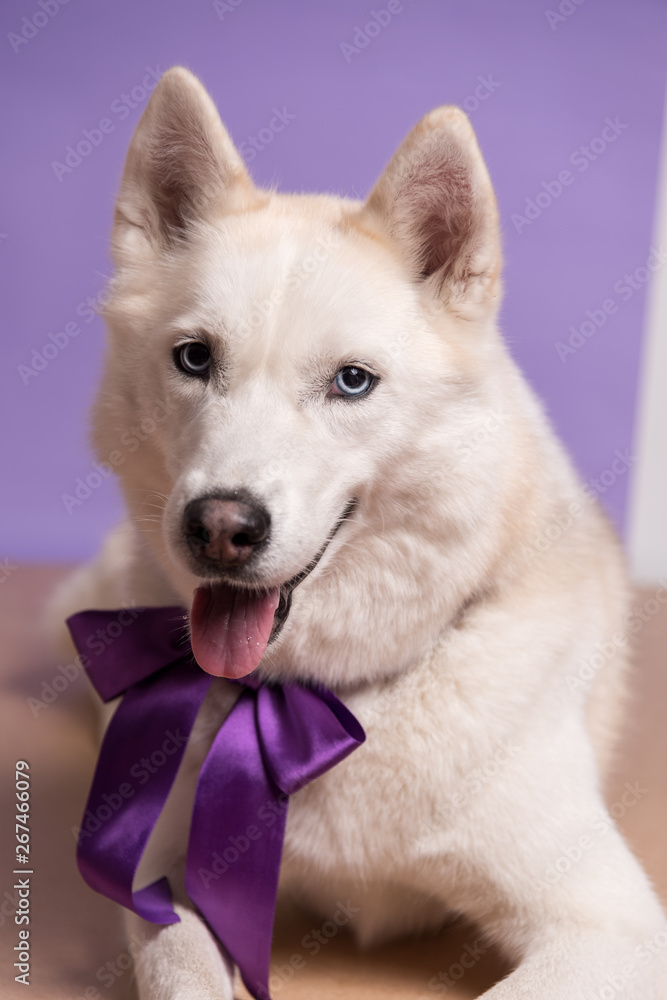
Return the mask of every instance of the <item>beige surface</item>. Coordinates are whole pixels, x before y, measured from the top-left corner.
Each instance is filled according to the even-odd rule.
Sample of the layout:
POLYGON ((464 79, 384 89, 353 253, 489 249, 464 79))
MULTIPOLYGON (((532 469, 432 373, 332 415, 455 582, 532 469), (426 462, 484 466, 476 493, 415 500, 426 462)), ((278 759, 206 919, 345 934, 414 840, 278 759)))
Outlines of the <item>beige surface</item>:
MULTIPOLYGON (((50 706, 34 714, 27 699, 40 698, 44 681, 49 685, 58 672, 39 649, 35 628, 43 598, 63 570, 51 568, 26 568, 13 571, 0 587, 0 678, 1 812, 0 847, 0 921, 2 944, 0 959, 0 996, 56 1000, 84 997, 88 1000, 133 1000, 132 970, 116 907, 87 889, 75 870, 73 827, 81 815, 94 762, 92 725, 84 694, 86 683, 82 676, 71 682, 50 706), (32 787, 32 965, 30 990, 14 983, 12 946, 18 941, 11 902, 14 860, 14 762, 22 758, 29 761, 32 787)), ((429 979, 453 967, 453 976, 464 970, 456 963, 478 934, 471 927, 455 926, 428 940, 401 943, 360 956, 343 928, 314 954, 302 938, 321 923, 300 915, 286 914, 276 934, 273 1000, 371 1000, 419 1000, 445 995, 456 1000, 476 997, 507 971, 496 954, 488 950, 446 995, 428 988, 429 979)), ((639 783, 640 796, 619 822, 663 896, 667 901, 667 852, 664 845, 667 826, 667 726, 664 719, 667 700, 667 605, 654 614, 643 611, 648 620, 639 634, 634 707, 615 776, 609 791, 609 804, 619 803, 626 782, 639 783)), ((653 595, 647 592, 637 602, 646 608, 653 595)))

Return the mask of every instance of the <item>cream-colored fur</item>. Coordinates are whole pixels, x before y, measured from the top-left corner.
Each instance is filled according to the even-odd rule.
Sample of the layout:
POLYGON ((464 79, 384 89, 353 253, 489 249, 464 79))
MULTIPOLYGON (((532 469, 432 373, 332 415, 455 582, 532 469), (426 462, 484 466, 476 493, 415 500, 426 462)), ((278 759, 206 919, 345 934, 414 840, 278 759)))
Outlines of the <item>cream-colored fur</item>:
MULTIPOLYGON (((612 531, 598 507, 583 495, 572 467, 496 330, 501 262, 496 200, 471 128, 463 112, 447 106, 428 114, 403 143, 365 204, 332 197, 282 195, 255 189, 207 94, 191 73, 175 68, 158 85, 132 140, 116 212, 113 240, 116 271, 106 312, 110 335, 106 371, 95 409, 94 438, 100 461, 115 452, 129 517, 95 561, 69 581, 54 605, 61 616, 94 605, 190 603, 195 585, 180 529, 187 502, 215 489, 250 488, 272 512, 272 540, 255 566, 255 584, 275 587, 312 561, 350 497, 359 501, 311 575, 295 590, 291 615, 260 666, 270 678, 313 678, 335 689, 367 729, 367 742, 348 759, 296 795, 290 805, 282 873, 282 888, 327 918, 344 897, 360 910, 350 924, 363 943, 437 924, 455 912, 473 918, 516 962, 515 972, 484 995, 487 1000, 572 1000, 601 997, 619 980, 626 1000, 664 1000, 667 994, 665 918, 647 879, 615 828, 596 831, 592 818, 604 808, 601 789, 622 700, 623 655, 612 656, 590 683, 578 679, 581 665, 622 626, 627 603, 624 564, 612 531), (216 352, 218 374, 207 383, 185 377, 173 364, 174 344, 203 334, 216 352), (352 403, 325 399, 331 373, 356 360, 380 376, 373 393, 352 403), (574 857, 582 835, 593 841, 558 879, 544 878, 564 856, 574 857)), ((142 925, 147 942, 136 963, 141 1000, 221 1000, 232 997, 231 969, 183 894, 181 870, 197 769, 232 700, 228 683, 214 683, 140 877, 141 882, 168 871, 187 918, 165 929, 142 925)))

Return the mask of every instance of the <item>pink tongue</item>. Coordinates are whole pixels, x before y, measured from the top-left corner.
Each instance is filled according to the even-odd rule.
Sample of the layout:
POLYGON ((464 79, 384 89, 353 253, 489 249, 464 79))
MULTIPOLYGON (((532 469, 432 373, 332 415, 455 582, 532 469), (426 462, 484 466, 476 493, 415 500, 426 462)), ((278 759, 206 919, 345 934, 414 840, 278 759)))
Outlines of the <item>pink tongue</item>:
POLYGON ((252 672, 263 657, 268 641, 273 623, 274 612, 279 602, 280 590, 276 588, 261 593, 235 588, 222 583, 209 586, 201 586, 195 589, 190 619, 192 649, 196 660, 200 667, 212 675, 230 678, 239 678, 252 672))

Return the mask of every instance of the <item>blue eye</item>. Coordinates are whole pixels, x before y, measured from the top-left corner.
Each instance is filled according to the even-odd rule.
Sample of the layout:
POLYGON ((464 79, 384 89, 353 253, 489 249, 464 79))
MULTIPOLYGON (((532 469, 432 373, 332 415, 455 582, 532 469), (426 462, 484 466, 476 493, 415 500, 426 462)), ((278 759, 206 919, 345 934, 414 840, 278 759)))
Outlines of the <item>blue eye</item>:
POLYGON ((210 352, 207 346, 199 342, 189 342, 180 347, 176 353, 176 362, 179 368, 187 374, 198 376, 202 376, 207 374, 211 365, 211 357, 210 352))
POLYGON ((344 396, 349 398, 362 396, 368 393, 375 381, 374 376, 364 369, 354 366, 345 366, 339 371, 331 385, 330 391, 332 395, 344 396))

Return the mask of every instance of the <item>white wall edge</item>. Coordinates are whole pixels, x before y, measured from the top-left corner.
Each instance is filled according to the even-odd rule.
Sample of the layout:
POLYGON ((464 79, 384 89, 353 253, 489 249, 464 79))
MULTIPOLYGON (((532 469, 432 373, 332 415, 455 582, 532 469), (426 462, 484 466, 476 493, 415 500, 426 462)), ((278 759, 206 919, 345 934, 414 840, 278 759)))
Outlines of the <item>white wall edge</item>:
MULTIPOLYGON (((663 263, 651 276, 647 289, 647 302, 642 350, 634 447, 638 460, 630 485, 628 517, 628 547, 631 571, 636 582, 643 585, 655 585, 667 579, 667 263, 663 263)), ((657 209, 652 247, 667 250, 667 99, 663 123, 657 191, 657 209)))

